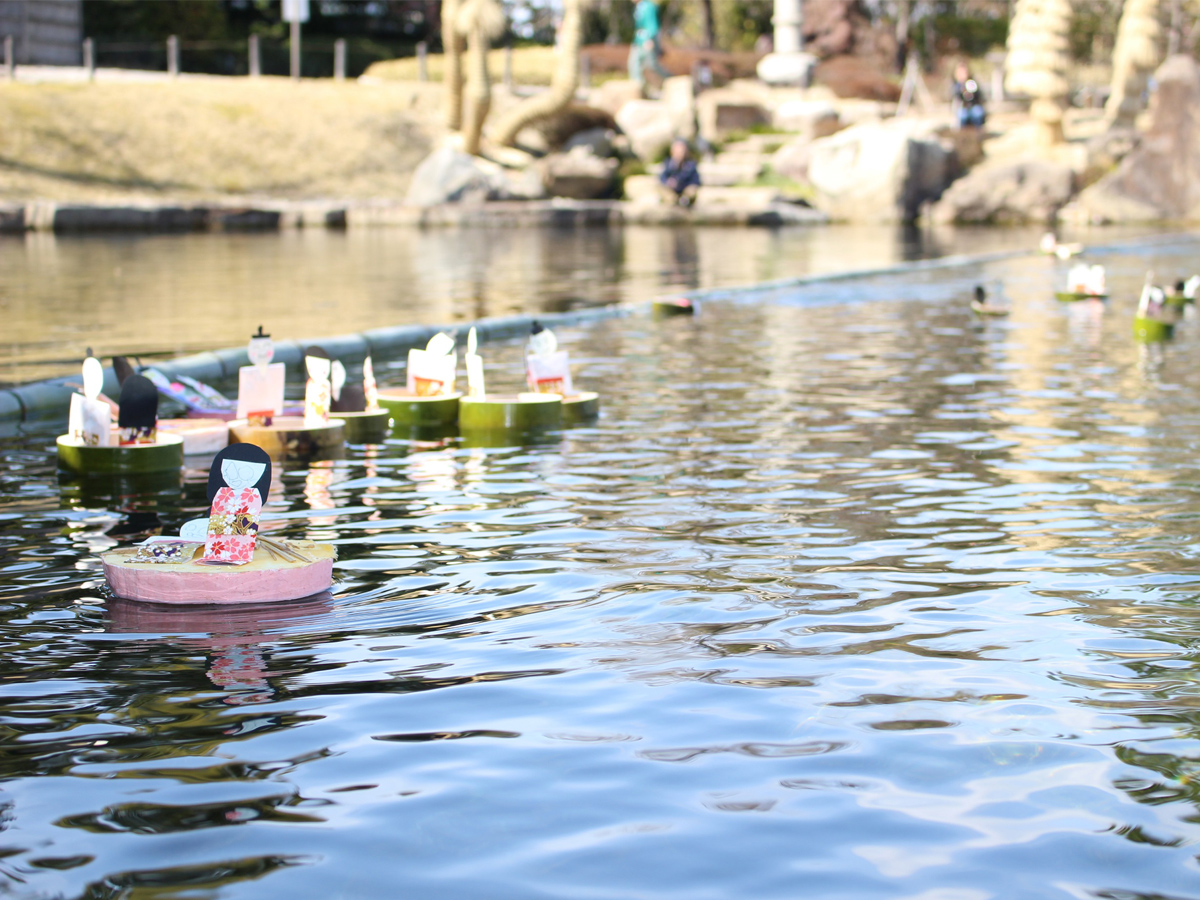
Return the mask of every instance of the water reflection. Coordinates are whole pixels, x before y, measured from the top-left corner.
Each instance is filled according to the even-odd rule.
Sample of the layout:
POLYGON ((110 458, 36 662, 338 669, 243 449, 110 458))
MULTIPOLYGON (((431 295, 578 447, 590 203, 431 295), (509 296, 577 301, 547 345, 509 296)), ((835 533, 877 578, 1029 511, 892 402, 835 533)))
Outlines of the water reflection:
MULTIPOLYGON (((332 538, 340 548, 334 595, 315 604, 246 611, 161 611, 104 597, 92 554, 123 521, 151 510, 135 497, 92 507, 57 485, 45 434, 0 442, 0 695, 4 696, 6 832, 13 848, 0 869, 21 894, 106 897, 143 889, 168 894, 330 896, 611 896, 1184 897, 1195 893, 1200 752, 1196 670, 1200 599, 1197 330, 1188 323, 1152 359, 1131 338, 1133 311, 1144 270, 1186 271, 1197 245, 1182 243, 1104 257, 1115 296, 1106 306, 1060 305, 1051 298, 1063 266, 1041 258, 708 301, 699 319, 632 318, 562 331, 582 383, 603 393, 602 418, 539 446, 483 447, 399 437, 332 462, 285 467, 271 492, 270 525, 287 536, 332 538), (965 303, 977 279, 1003 280, 1013 313, 1003 321, 976 322, 965 303)), ((157 514, 168 530, 204 503, 192 475, 157 514)), ((520 346, 491 347, 489 378, 520 380, 520 346)), ((674 237, 657 231, 654 265, 675 265, 674 237)))

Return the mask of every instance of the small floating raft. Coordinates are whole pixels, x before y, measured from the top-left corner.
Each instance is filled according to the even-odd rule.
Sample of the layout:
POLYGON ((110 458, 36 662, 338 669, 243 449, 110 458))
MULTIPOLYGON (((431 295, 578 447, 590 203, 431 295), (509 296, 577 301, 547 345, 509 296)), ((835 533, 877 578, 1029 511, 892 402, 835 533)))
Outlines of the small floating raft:
POLYGON ((1090 300, 1099 301, 1104 301, 1110 296, 1106 293, 1100 294, 1092 294, 1077 292, 1060 291, 1055 294, 1056 299, 1063 302, 1073 302, 1090 300))
POLYGON ((263 448, 272 459, 306 460, 338 457, 344 452, 345 438, 345 423, 339 418, 330 418, 327 423, 315 424, 306 424, 305 417, 275 416, 271 425, 253 425, 245 420, 235 420, 229 423, 230 443, 251 443, 263 448))
POLYGON ((183 455, 212 455, 229 445, 229 422, 218 418, 181 418, 179 419, 159 419, 157 425, 159 431, 180 436, 183 441, 183 455))
MULTIPOLYGON (((109 551, 100 555, 106 579, 114 594, 125 599, 168 604, 236 604, 286 601, 304 598, 329 590, 332 584, 332 566, 337 554, 335 546, 307 541, 269 541, 283 550, 274 550, 261 538, 250 562, 239 566, 214 565, 198 562, 135 562, 143 548, 129 547, 109 551)), ((203 553, 203 543, 192 543, 197 556, 203 553)))
POLYGON ((341 411, 334 413, 337 419, 342 420, 344 424, 346 442, 351 444, 378 443, 385 439, 390 429, 392 418, 390 411, 385 408, 381 409, 349 412, 341 411))
POLYGON ((600 401, 598 392, 584 391, 562 398, 562 420, 567 424, 589 421, 598 417, 600 409, 600 401))
POLYGON ((457 393, 443 395, 423 396, 404 390, 380 390, 378 396, 378 401, 381 407, 391 414, 394 427, 404 430, 419 428, 441 428, 454 425, 458 421, 461 395, 457 393))
POLYGON ((563 422, 563 397, 558 394, 521 393, 516 395, 487 395, 480 397, 463 397, 460 402, 459 417, 459 427, 462 432, 506 432, 519 433, 560 428, 563 422))
POLYGON ((81 475, 114 475, 131 476, 180 471, 183 465, 184 443, 181 437, 171 434, 159 434, 154 443, 136 444, 113 446, 90 446, 69 435, 60 435, 56 441, 58 466, 65 471, 81 475))
POLYGON ((1134 320, 1133 330, 1135 339, 1143 343, 1154 343, 1166 341, 1172 338, 1174 333, 1174 324, 1149 317, 1137 316, 1134 320))
POLYGON ((695 315, 697 308, 695 303, 688 298, 681 297, 677 298, 661 299, 652 302, 652 311, 655 318, 661 318, 677 316, 690 316, 695 315))

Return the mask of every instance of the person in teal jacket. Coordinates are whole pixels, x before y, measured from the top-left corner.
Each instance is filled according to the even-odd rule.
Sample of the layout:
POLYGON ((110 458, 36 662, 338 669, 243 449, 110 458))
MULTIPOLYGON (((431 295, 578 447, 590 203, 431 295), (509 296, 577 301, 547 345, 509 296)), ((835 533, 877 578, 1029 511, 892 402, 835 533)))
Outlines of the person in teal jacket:
POLYGON ((660 62, 661 55, 659 10, 657 0, 639 0, 635 8, 634 16, 635 32, 629 55, 629 77, 640 85, 644 85, 645 81, 644 69, 648 66, 652 67, 658 76, 664 79, 670 75, 664 70, 660 62))

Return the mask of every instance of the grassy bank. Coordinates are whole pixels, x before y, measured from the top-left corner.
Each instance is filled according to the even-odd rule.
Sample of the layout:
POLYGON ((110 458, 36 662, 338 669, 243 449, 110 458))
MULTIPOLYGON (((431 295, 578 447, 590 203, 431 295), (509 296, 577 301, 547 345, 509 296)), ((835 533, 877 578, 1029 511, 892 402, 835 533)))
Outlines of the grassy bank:
POLYGON ((340 83, 314 80, 297 84, 282 78, 188 78, 152 83, 40 84, 0 83, 0 203, 40 199, 94 203, 133 199, 190 201, 272 197, 286 199, 403 197, 414 168, 427 152, 439 126, 440 90, 437 85, 340 83))

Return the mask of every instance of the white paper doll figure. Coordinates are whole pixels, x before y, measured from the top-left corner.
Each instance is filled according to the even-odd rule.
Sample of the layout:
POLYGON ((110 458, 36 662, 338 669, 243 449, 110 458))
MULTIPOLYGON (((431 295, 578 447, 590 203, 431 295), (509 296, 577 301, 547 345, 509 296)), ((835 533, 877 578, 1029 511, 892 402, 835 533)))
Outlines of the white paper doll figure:
POLYGON ((285 367, 283 363, 272 363, 274 348, 270 335, 264 334, 260 324, 257 334, 251 337, 248 348, 248 355, 252 365, 239 368, 239 389, 237 411, 237 418, 247 420, 249 424, 259 426, 270 425, 274 417, 282 414, 284 401, 285 367))
POLYGON ((444 333, 438 333, 431 338, 424 350, 409 350, 407 370, 407 392, 417 396, 441 396, 453 393, 457 362, 454 338, 444 333))
POLYGON ((332 371, 332 363, 327 353, 320 348, 310 347, 306 353, 305 364, 308 375, 305 396, 305 424, 310 427, 328 424, 332 395, 331 375, 332 371))
POLYGON ((555 393, 564 396, 573 395, 568 351, 557 349, 557 339, 551 330, 544 328, 535 320, 533 324, 526 360, 527 383, 531 392, 539 393, 555 393))
POLYGON ((469 396, 476 398, 485 397, 486 391, 482 358, 476 353, 477 341, 476 329, 472 327, 469 332, 467 342, 467 350, 465 359, 467 374, 469 396))
POLYGON ((112 445, 112 413, 110 405, 99 397, 103 386, 103 367, 98 359, 90 355, 83 363, 82 371, 84 394, 72 394, 69 415, 68 434, 84 446, 107 447, 112 445))

